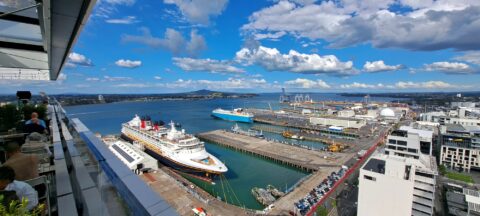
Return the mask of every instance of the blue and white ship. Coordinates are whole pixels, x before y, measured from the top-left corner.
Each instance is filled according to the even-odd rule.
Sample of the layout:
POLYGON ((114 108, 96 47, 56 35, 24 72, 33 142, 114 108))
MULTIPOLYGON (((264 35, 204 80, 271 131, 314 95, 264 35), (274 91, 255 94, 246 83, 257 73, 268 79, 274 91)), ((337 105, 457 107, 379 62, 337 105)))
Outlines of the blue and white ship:
POLYGON ((242 108, 238 108, 231 110, 226 110, 219 108, 216 109, 212 111, 212 116, 225 120, 232 121, 241 122, 252 123, 254 115, 250 113, 245 112, 242 108))

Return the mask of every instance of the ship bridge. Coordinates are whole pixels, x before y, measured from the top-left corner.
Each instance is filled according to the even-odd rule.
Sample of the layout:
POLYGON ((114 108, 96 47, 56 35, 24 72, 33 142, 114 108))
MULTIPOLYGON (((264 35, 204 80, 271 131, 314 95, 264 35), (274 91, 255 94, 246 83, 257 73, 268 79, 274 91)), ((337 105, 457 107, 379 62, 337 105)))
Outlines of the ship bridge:
POLYGON ((18 0, 16 1, 3 1, 0 4, 0 79, 15 80, 57 80, 67 60, 69 54, 81 30, 84 26, 97 0, 18 0))

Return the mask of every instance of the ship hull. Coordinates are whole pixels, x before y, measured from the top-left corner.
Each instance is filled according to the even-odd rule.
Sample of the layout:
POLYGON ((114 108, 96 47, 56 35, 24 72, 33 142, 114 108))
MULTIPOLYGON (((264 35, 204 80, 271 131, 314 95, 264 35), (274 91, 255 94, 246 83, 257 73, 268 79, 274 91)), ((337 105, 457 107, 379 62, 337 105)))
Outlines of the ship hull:
MULTIPOLYGON (((170 159, 158 153, 151 149, 147 146, 145 146, 145 152, 156 159, 162 164, 166 166, 170 167, 181 172, 196 176, 203 180, 206 179, 212 180, 214 179, 222 173, 218 173, 193 167, 190 167, 170 159)), ((132 143, 137 140, 131 138, 127 135, 122 133, 120 137, 124 139, 127 141, 132 143)))
POLYGON ((239 122, 252 123, 253 121, 253 117, 244 116, 240 116, 228 114, 212 112, 212 116, 221 119, 231 121, 239 122))

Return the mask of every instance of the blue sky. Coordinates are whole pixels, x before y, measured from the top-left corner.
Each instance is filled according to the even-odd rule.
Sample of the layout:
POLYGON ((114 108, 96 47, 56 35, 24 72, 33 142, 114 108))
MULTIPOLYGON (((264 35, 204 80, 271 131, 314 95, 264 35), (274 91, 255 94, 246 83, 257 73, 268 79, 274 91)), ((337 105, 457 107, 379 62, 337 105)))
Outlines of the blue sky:
POLYGON ((469 91, 479 90, 480 73, 480 2, 463 0, 438 0, 434 1, 396 0, 361 1, 353 0, 320 1, 310 0, 284 1, 201 0, 99 0, 80 36, 58 81, 52 82, 26 82, 22 84, 5 84, 0 90, 8 94, 22 88, 53 93, 149 93, 182 92, 201 89, 248 92, 278 92, 283 87, 291 91, 326 92, 469 91))

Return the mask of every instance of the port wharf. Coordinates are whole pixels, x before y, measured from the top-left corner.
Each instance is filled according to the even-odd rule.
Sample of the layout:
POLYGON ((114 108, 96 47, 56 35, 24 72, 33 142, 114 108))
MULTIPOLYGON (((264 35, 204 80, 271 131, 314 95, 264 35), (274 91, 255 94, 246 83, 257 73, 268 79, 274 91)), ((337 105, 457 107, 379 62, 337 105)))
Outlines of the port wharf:
MULTIPOLYGON (((306 133, 300 130, 298 133, 294 131, 294 133, 295 133, 301 136, 306 140, 318 142, 320 142, 327 145, 338 144, 349 146, 353 144, 351 140, 352 139, 345 139, 320 135, 318 135, 310 133, 306 133)), ((253 126, 252 125, 251 129, 259 131, 272 132, 270 133, 282 134, 285 130, 281 128, 274 126, 257 124, 253 126)))
POLYGON ((263 158, 271 160, 278 163, 283 164, 309 172, 317 171, 323 167, 334 167, 338 168, 353 156, 353 153, 342 153, 320 152, 283 144, 272 141, 266 140, 222 130, 216 130, 199 134, 195 135, 202 140, 233 149, 242 152, 251 154, 263 158))
POLYGON ((219 200, 208 193, 199 187, 198 187, 174 171, 167 167, 162 167, 157 172, 149 173, 140 176, 155 192, 159 194, 176 210, 179 215, 186 216, 192 215, 192 208, 201 207, 207 210, 209 214, 216 215, 230 215, 249 216, 262 214, 260 211, 242 208, 219 200))

